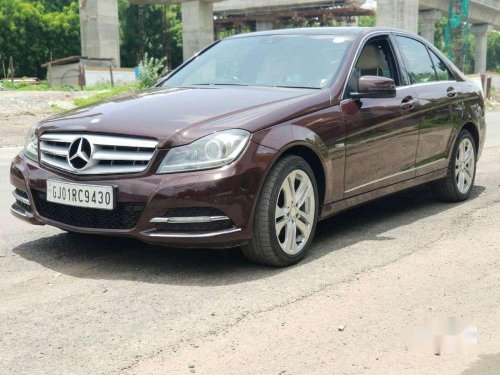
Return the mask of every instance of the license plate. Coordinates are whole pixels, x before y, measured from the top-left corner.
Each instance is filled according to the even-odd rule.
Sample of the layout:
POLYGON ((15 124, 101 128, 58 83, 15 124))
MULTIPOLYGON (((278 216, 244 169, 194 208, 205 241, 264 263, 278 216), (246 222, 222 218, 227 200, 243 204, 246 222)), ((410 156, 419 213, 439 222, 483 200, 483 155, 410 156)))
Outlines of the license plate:
POLYGON ((107 210, 113 210, 115 205, 114 188, 110 186, 97 185, 79 184, 47 180, 47 201, 60 204, 72 206, 91 208, 107 210))

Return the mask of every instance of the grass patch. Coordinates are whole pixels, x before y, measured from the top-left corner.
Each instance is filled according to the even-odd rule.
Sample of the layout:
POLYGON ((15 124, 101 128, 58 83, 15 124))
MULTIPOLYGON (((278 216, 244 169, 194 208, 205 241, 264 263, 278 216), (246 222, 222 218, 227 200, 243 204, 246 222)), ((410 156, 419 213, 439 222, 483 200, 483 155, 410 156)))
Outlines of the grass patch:
MULTIPOLYGON (((48 81, 42 81, 38 84, 20 83, 12 83, 8 80, 3 80, 2 82, 4 89, 8 90, 27 91, 76 91, 98 91, 111 90, 115 88, 112 88, 110 83, 99 84, 92 86, 84 86, 83 90, 76 86, 49 86, 48 81)), ((124 85, 127 86, 135 86, 139 87, 138 83, 124 85)))
POLYGON ((488 99, 485 99, 485 106, 486 110, 489 110, 490 111, 495 109, 495 104, 492 100, 488 99))
POLYGON ((41 81, 43 82, 37 84, 21 83, 13 83, 7 80, 3 80, 3 85, 4 89, 8 90, 25 91, 79 91, 79 88, 70 86, 58 86, 50 87, 46 81, 41 81))
POLYGON ((77 106, 82 106, 91 105, 101 101, 121 94, 140 91, 141 86, 140 83, 135 83, 131 84, 127 84, 113 87, 113 88, 108 87, 107 89, 103 89, 98 93, 89 97, 85 98, 75 98, 73 102, 77 106))
POLYGON ((65 111, 66 109, 62 107, 55 103, 51 103, 50 106, 52 110, 56 113, 59 113, 65 111))

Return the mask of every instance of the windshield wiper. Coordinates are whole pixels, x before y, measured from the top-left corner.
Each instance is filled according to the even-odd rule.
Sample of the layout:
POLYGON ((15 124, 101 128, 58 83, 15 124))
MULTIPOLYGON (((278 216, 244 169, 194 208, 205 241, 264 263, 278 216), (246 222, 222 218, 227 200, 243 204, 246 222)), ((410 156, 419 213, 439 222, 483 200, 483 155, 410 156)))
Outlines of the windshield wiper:
POLYGON ((248 84, 236 83, 196 83, 194 84, 189 85, 191 86, 249 86, 248 84))
POLYGON ((322 89, 317 87, 303 86, 291 86, 275 85, 270 87, 283 88, 289 88, 306 89, 317 90, 322 89))

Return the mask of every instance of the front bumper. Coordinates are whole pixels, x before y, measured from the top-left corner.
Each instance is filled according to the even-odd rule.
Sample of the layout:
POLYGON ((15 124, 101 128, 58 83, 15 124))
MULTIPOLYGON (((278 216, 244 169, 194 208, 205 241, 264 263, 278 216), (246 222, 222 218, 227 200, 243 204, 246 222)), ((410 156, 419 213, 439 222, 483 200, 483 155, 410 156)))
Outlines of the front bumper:
MULTIPOLYGON (((253 235, 252 227, 254 212, 259 190, 269 167, 276 156, 275 150, 250 142, 247 149, 237 161, 228 166, 214 170, 158 175, 153 172, 157 169, 154 164, 144 174, 124 176, 76 176, 46 168, 20 155, 16 156, 12 163, 10 173, 11 184, 18 190, 13 193, 16 201, 11 208, 12 215, 36 225, 48 224, 68 231, 107 235, 134 237, 148 243, 184 247, 234 247, 247 242, 253 235), (138 206, 142 207, 133 226, 125 229, 90 227, 78 225, 70 225, 71 219, 67 217, 81 211, 66 211, 67 207, 52 203, 51 215, 43 214, 47 210, 41 200, 46 192, 46 183, 48 179, 85 184, 99 184, 116 186, 117 206, 138 206), (230 220, 231 226, 210 230, 206 227, 202 230, 198 230, 198 223, 192 223, 188 230, 182 230, 182 226, 173 230, 165 229, 155 219, 164 217, 172 210, 186 210, 191 208, 201 210, 215 210, 230 220), (56 209, 61 206, 61 215, 54 214, 54 204, 56 209)), ((105 213, 100 210, 84 209, 89 211, 82 211, 101 219, 105 213)), ((113 210, 105 215, 114 215, 113 210)), ((115 212, 123 216, 128 213, 115 212)))

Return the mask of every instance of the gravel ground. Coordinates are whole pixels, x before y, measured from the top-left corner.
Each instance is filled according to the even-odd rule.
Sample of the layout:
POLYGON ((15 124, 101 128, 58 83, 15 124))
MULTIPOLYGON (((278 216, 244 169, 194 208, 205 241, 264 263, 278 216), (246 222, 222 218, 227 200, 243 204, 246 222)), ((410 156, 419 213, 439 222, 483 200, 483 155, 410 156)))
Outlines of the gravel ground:
MULTIPOLYGON (((287 269, 272 269, 248 264, 237 250, 187 250, 152 247, 132 240, 69 235, 51 227, 34 227, 11 217, 7 211, 13 199, 7 178, 0 185, 0 219, 4 224, 0 230, 0 365, 1 374, 300 374, 435 374, 496 375, 500 373, 500 165, 500 113, 488 113, 488 139, 478 170, 476 183, 471 200, 458 204, 437 203, 426 187, 400 194, 363 206, 320 223, 311 254, 303 263, 287 269), (449 317, 467 319, 478 328, 478 343, 460 353, 435 355, 435 351, 405 344, 403 333, 407 327, 420 326, 424 321, 449 317)), ((2 149, 0 153, 0 174, 7 176, 10 159, 19 149, 2 149)))
POLYGON ((59 109, 69 109, 74 107, 73 103, 73 99, 79 97, 86 97, 93 94, 88 92, 29 91, 6 91, 0 91, 0 147, 11 146, 18 146, 22 144, 27 131, 33 125, 43 119, 55 113, 59 109))

